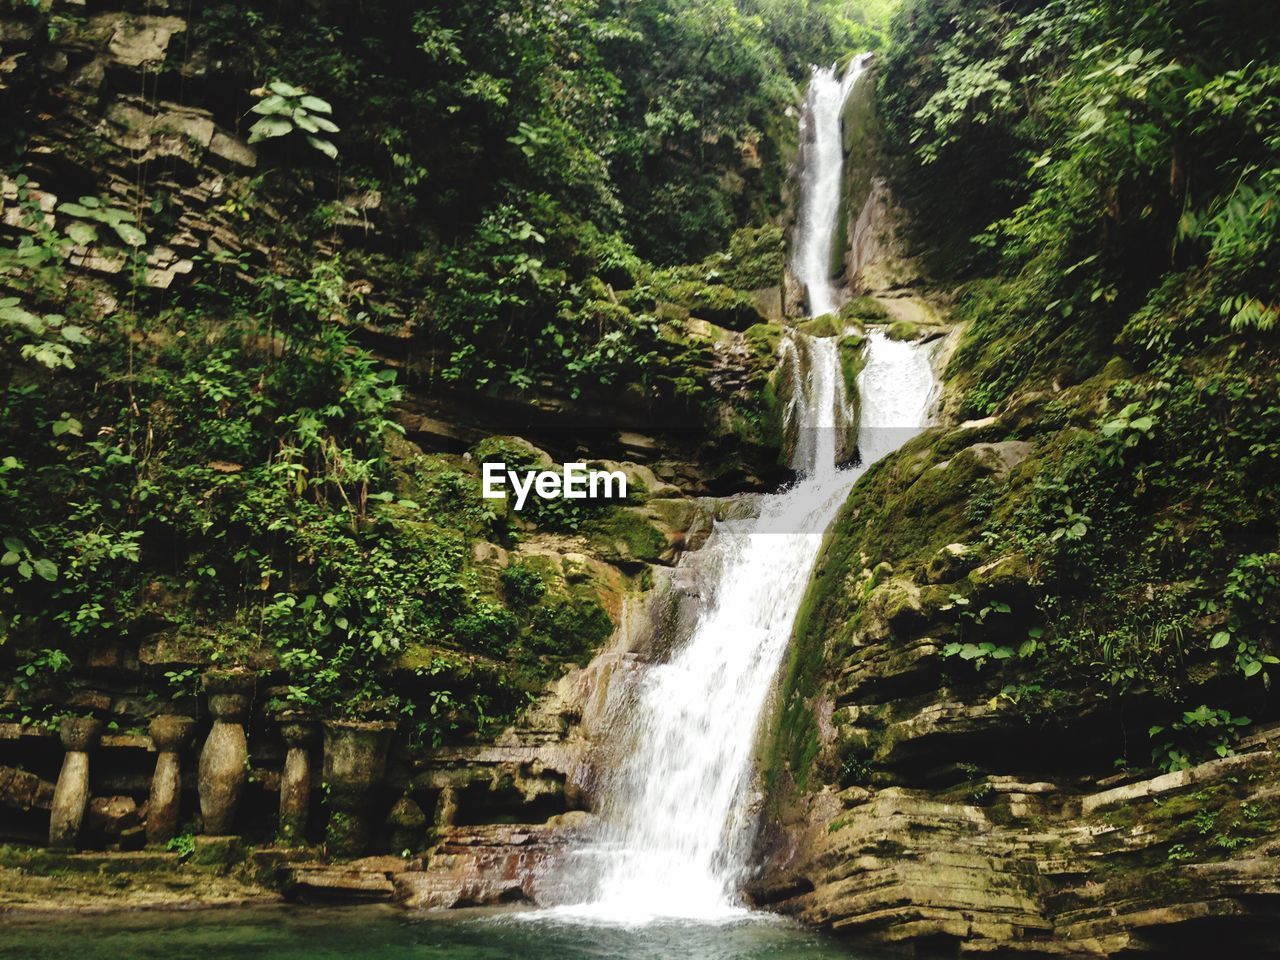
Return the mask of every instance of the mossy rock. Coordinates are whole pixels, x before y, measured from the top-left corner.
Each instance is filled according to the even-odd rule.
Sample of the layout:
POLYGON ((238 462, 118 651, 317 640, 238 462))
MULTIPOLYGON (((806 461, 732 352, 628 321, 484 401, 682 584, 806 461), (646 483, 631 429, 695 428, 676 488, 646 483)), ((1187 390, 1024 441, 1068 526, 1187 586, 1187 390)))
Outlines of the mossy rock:
POLYGON ((582 531, 595 551, 608 562, 624 563, 662 563, 669 546, 666 538, 639 509, 618 507, 611 510, 601 517, 593 519, 583 527, 582 531))
POLYGON ((750 292, 739 290, 724 284, 679 280, 674 282, 654 284, 659 301, 677 305, 688 310, 690 315, 735 330, 744 330, 763 319, 754 298, 750 292))
POLYGON ((839 357, 847 396, 856 407, 859 402, 857 380, 867 362, 867 338, 860 333, 851 333, 841 338, 838 344, 839 357))
POLYGON ((746 329, 743 333, 744 340, 755 356, 759 359, 767 360, 771 365, 776 358, 781 340, 784 332, 784 327, 776 323, 756 323, 746 329))
POLYGON ((510 469, 539 467, 547 469, 555 465, 550 455, 526 440, 517 436, 492 436, 480 441, 471 448, 471 453, 476 462, 505 462, 510 469))
POLYGON ((913 341, 920 338, 920 329, 916 324, 910 321, 896 321, 889 326, 886 331, 886 335, 892 340, 899 341, 913 341))
POLYGON ((814 337, 827 338, 837 336, 842 332, 842 325, 839 317, 835 314, 823 314, 823 315, 804 321, 796 325, 796 329, 802 333, 814 337))
POLYGON ((860 296, 849 301, 842 306, 839 311, 839 318, 846 323, 855 322, 881 322, 887 320, 889 315, 885 307, 872 296, 860 296))

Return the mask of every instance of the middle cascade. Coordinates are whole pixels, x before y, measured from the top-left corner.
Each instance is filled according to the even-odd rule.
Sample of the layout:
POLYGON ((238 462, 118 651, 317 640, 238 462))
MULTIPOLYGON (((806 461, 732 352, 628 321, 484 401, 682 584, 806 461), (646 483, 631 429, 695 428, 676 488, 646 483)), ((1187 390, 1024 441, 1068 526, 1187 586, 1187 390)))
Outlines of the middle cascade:
MULTIPOLYGON (((644 672, 615 733, 623 759, 603 777, 600 827, 596 840, 575 852, 593 894, 583 903, 555 908, 560 916, 632 924, 668 919, 717 921, 745 914, 738 892, 749 873, 749 852, 754 835, 753 756, 762 718, 824 535, 858 477, 867 467, 920 431, 926 423, 937 387, 927 347, 891 341, 876 332, 868 336, 866 362, 857 383, 860 400, 857 466, 837 463, 852 425, 837 338, 813 338, 791 331, 783 342, 784 361, 793 378, 787 425, 797 438, 793 461, 797 482, 762 499, 759 517, 718 523, 707 545, 692 559, 710 586, 702 595, 692 631, 667 662, 651 664, 644 672)), ((832 245, 841 186, 837 175, 806 173, 801 184, 806 215, 800 222, 795 269, 804 278, 801 260, 832 245)), ((836 126, 821 133, 822 142, 839 144, 840 102, 822 90, 811 94, 805 121, 836 126)), ((833 308, 835 296, 826 273, 808 276, 810 302, 833 308)), ((851 84, 828 70, 814 70, 814 83, 834 84, 843 96, 851 84)), ((811 151, 809 164, 830 165, 830 151, 811 151)))

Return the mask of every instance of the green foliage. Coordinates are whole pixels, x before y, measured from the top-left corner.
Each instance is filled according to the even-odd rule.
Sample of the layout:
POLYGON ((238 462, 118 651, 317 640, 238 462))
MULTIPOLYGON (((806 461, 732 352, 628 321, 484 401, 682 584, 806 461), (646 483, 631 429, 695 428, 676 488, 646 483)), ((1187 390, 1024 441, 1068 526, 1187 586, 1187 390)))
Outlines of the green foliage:
MULTIPOLYGON (((1248 717, 1234 716, 1226 709, 1213 709, 1202 705, 1193 710, 1184 711, 1181 719, 1168 726, 1153 725, 1147 733, 1155 744, 1152 750, 1152 761, 1167 771, 1185 769, 1211 755, 1221 758, 1231 755, 1239 734, 1239 729, 1252 723, 1248 717)), ((1213 827, 1213 819, 1203 826, 1200 833, 1209 833, 1213 827)))
POLYGON ((308 93, 304 89, 279 81, 271 81, 266 87, 255 89, 252 94, 261 98, 250 110, 261 117, 250 128, 249 144, 301 132, 310 146, 332 159, 337 159, 338 147, 326 136, 340 131, 330 118, 332 107, 327 101, 308 93))
POLYGON ((997 651, 1018 649, 998 664, 1010 705, 1048 717, 1057 701, 1154 695, 1185 714, 1157 746, 1157 761, 1176 767, 1231 748, 1237 726, 1231 713, 1185 708, 1209 671, 1233 697, 1254 697, 1269 687, 1277 660, 1275 518, 1280 499, 1280 412, 1274 331, 1277 312, 1277 174, 1280 29, 1257 9, 1175 0, 1156 4, 922 1, 903 4, 882 66, 880 91, 899 195, 920 223, 952 225, 942 236, 915 236, 936 272, 961 286, 955 312, 967 327, 947 374, 964 395, 962 417, 997 415, 1013 437, 1034 442, 1033 456, 1007 480, 993 480, 969 495, 964 543, 981 543, 984 555, 1025 557, 1041 635, 1020 645, 1014 636, 957 636, 943 652, 992 665, 997 651))
POLYGON ((503 569, 500 576, 504 594, 510 603, 517 609, 526 609, 535 605, 546 594, 546 585, 539 573, 530 566, 519 563, 513 563, 503 569))
POLYGON ((188 860, 194 854, 196 847, 194 834, 188 830, 171 838, 165 845, 165 850, 177 853, 180 860, 188 860))
POLYGON ((66 229, 67 236, 77 244, 84 245, 97 242, 100 238, 95 224, 109 227, 123 243, 130 247, 139 247, 145 244, 147 239, 145 232, 137 226, 135 215, 124 209, 105 204, 97 197, 81 196, 78 203, 64 202, 58 205, 58 212, 75 219, 66 229))

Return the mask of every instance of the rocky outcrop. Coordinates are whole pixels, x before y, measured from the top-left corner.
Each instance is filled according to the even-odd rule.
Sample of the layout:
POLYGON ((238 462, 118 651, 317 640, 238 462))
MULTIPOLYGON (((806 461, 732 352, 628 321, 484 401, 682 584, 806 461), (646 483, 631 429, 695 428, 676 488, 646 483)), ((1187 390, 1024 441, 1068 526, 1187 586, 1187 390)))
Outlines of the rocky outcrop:
MULTIPOLYGON (((774 812, 759 840, 764 871, 752 890, 757 902, 869 942, 949 944, 962 952, 1089 953, 1161 952, 1222 937, 1274 945, 1280 876, 1275 864, 1277 726, 1262 726, 1222 758, 1159 776, 1140 761, 1118 775, 1112 761, 1159 716, 1159 700, 1131 696, 1126 717, 1080 682, 1062 678, 1050 713, 1027 708, 1040 689, 1017 672, 1017 649, 1035 630, 1035 572, 1021 551, 976 542, 973 531, 985 518, 974 502, 1011 511, 1061 435, 1035 415, 1040 400, 1027 396, 995 417, 934 428, 879 465, 856 489, 828 539, 800 619, 767 754, 774 812), (1007 657, 1014 665, 1001 676, 987 657, 1007 657)), ((1088 411, 1099 384, 1086 382, 1059 399, 1059 410, 1088 411)))
POLYGON ((804 823, 802 835, 753 891, 758 902, 871 943, 952 943, 963 952, 1013 951, 1036 954, 1158 953, 1210 944, 1224 932, 1274 950, 1276 905, 1280 905, 1280 868, 1271 820, 1277 811, 1275 748, 1280 728, 1259 731, 1242 754, 1151 779, 1123 778, 1122 784, 1087 793, 1070 780, 1023 782, 1007 776, 977 776, 948 791, 854 787, 822 793, 791 812, 804 823))

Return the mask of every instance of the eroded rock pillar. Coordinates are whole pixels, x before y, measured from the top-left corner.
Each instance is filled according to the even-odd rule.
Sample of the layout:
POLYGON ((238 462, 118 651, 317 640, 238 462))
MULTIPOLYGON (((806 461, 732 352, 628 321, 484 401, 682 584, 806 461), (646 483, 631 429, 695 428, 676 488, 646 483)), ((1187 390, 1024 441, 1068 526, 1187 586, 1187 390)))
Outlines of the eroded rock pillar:
POLYGON ((89 801, 89 752, 97 742, 101 732, 101 722, 94 718, 80 718, 70 717, 62 719, 59 731, 62 743, 66 751, 54 792, 50 819, 49 842, 52 847, 75 848, 89 801))
POLYGON ((369 805, 384 777, 393 724, 382 722, 334 721, 325 723, 324 762, 324 778, 331 810, 326 840, 329 853, 341 857, 356 857, 366 852, 370 833, 369 805))
POLYGON ((279 835, 285 842, 300 843, 305 841, 312 781, 310 748, 315 738, 316 729, 314 724, 304 720, 288 719, 281 722, 281 732, 288 748, 280 782, 279 835))
POLYGON ((427 823, 427 818, 420 806, 414 799, 405 793, 391 809, 387 817, 389 832, 390 854, 410 853, 417 853, 423 849, 427 823))
POLYGON ((162 844, 176 836, 180 817, 181 787, 181 767, 180 752, 189 742, 195 723, 193 718, 175 715, 153 717, 149 726, 149 734, 157 751, 157 760, 151 784, 146 821, 146 840, 152 844, 162 844))
POLYGON ((243 724, 248 716, 253 688, 253 675, 238 671, 208 671, 203 680, 214 722, 202 750, 199 763, 199 794, 204 834, 223 835, 231 833, 237 809, 248 775, 248 744, 243 724))

